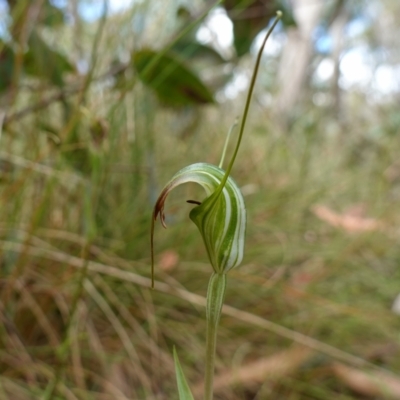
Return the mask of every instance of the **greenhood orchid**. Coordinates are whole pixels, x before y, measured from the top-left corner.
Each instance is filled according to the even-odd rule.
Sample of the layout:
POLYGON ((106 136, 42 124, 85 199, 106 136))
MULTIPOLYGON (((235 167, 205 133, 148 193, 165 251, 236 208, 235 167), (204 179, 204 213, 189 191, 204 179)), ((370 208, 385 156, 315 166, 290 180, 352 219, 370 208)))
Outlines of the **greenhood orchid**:
POLYGON ((205 163, 197 163, 184 168, 174 175, 159 196, 154 211, 154 220, 160 215, 161 223, 165 228, 164 204, 167 196, 171 190, 184 183, 195 182, 202 186, 206 192, 207 198, 190 212, 190 218, 197 226, 202 236, 212 267, 216 273, 226 272, 239 265, 243 257, 246 216, 246 211, 243 197, 237 185, 229 175, 224 183, 226 172, 217 166, 205 163))
MULTIPOLYGON (((155 204, 152 217, 151 234, 151 248, 152 284, 154 288, 154 230, 155 222, 159 216, 162 224, 166 228, 164 210, 165 202, 169 193, 178 186, 185 183, 193 182, 202 186, 206 193, 206 197, 202 202, 191 200, 187 201, 196 205, 189 214, 190 218, 197 226, 202 236, 208 254, 209 260, 214 270, 208 286, 206 312, 207 326, 206 362, 204 400, 211 400, 213 396, 213 381, 217 331, 223 303, 227 278, 227 272, 240 264, 243 258, 246 221, 246 210, 242 193, 230 174, 240 146, 248 113, 250 102, 264 47, 268 38, 283 14, 279 11, 274 22, 266 35, 258 54, 246 102, 236 145, 231 159, 225 172, 221 167, 227 147, 225 143, 222 159, 218 167, 207 163, 198 163, 187 166, 176 173, 163 189, 155 204)), ((193 399, 190 389, 185 379, 175 349, 174 351, 175 363, 180 400, 186 400, 193 399)), ((228 133, 228 140, 233 128, 228 133)))

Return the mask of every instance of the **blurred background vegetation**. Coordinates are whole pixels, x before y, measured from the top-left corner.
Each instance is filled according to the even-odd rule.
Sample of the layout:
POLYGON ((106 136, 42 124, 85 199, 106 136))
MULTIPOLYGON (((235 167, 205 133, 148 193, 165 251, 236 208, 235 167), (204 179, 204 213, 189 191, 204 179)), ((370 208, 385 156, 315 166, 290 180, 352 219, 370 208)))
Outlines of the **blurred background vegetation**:
POLYGON ((211 269, 198 231, 187 217, 190 207, 184 200, 200 197, 201 190, 189 185, 172 194, 167 205, 167 232, 156 229, 156 290, 150 291, 149 236, 152 207, 161 187, 182 167, 198 161, 218 164, 227 131, 241 113, 260 38, 278 8, 284 11, 284 19, 267 45, 242 147, 232 174, 244 192, 248 213, 246 252, 242 266, 231 273, 219 337, 216 372, 216 399, 400 399, 400 296, 399 240, 400 214, 400 24, 400 2, 393 0, 226 0, 218 4, 202 0, 34 0, 30 1, 0 0, 0 399, 176 399, 172 349, 175 344, 197 398, 201 398, 205 335, 204 298, 211 269))

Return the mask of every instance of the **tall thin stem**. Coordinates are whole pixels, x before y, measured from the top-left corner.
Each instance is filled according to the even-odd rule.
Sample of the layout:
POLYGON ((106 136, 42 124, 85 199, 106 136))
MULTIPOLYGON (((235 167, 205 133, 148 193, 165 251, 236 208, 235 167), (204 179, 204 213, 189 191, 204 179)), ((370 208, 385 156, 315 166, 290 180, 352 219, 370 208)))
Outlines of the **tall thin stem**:
POLYGON ((211 277, 209 283, 207 295, 207 306, 206 310, 207 326, 206 349, 205 387, 204 388, 204 400, 213 400, 213 389, 214 369, 216 348, 217 334, 220 317, 223 304, 226 286, 226 273, 214 273, 211 277))
POLYGON ((239 149, 243 135, 252 96, 263 51, 267 41, 275 27, 279 21, 282 17, 282 11, 277 11, 275 20, 270 28, 267 33, 263 41, 259 51, 257 57, 247 96, 243 115, 241 123, 239 132, 238 139, 233 155, 227 168, 224 176, 217 190, 215 191, 214 196, 218 197, 219 194, 223 189, 232 169, 233 165, 239 149))

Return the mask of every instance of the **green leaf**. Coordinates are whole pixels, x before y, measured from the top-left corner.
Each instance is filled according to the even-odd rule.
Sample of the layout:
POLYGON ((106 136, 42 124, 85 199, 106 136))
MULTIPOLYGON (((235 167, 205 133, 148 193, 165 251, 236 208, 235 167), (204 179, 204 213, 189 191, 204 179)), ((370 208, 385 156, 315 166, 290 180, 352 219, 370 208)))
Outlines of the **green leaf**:
POLYGON ((269 21, 275 14, 276 11, 275 0, 250 0, 246 1, 240 0, 224 0, 224 6, 233 22, 234 40, 234 45, 237 55, 240 57, 249 52, 252 43, 257 34, 266 27, 269 21))
POLYGON ((295 25, 294 18, 287 0, 224 0, 224 6, 233 23, 234 39, 234 45, 237 55, 240 57, 249 52, 254 39, 262 30, 266 28, 269 22, 275 15, 278 10, 283 12, 282 22, 287 26, 291 25, 295 25))
POLYGON ((211 92, 194 72, 172 53, 160 53, 150 50, 142 50, 135 53, 133 57, 133 64, 142 82, 155 91, 161 102, 168 106, 184 106, 190 104, 205 104, 214 102, 213 96, 211 92))
POLYGON ((297 25, 292 9, 288 0, 276 0, 277 7, 277 11, 278 10, 282 11, 282 20, 281 18, 282 24, 286 27, 296 27, 297 25))
POLYGON ((185 37, 176 43, 171 47, 171 52, 176 53, 179 58, 185 60, 195 72, 201 73, 204 70, 214 70, 212 76, 209 76, 206 82, 207 86, 214 92, 220 89, 230 81, 232 77, 232 72, 223 68, 228 62, 218 51, 211 47, 200 43, 189 37, 185 37))
POLYGON ((201 60, 207 59, 217 64, 222 64, 227 62, 221 55, 221 54, 211 47, 200 43, 194 40, 187 39, 183 39, 174 44, 171 50, 176 53, 183 59, 187 60, 188 59, 192 60, 194 58, 201 60))
POLYGON ((179 361, 179 360, 175 347, 173 349, 173 353, 175 365, 175 369, 178 389, 179 396, 179 400, 194 400, 194 398, 192 394, 189 386, 187 382, 179 361))

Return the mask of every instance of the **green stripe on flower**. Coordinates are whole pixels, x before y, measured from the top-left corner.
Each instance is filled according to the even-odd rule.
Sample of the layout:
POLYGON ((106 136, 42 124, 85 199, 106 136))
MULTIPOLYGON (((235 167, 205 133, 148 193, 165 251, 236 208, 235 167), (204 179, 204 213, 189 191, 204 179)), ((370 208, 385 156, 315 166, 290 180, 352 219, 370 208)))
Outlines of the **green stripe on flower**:
POLYGON ((194 208, 190 213, 190 217, 197 226, 201 233, 212 265, 216 273, 226 272, 240 264, 243 256, 246 220, 246 211, 243 197, 235 181, 229 176, 222 190, 218 190, 226 172, 220 168, 210 164, 201 163, 196 165, 205 170, 214 183, 214 192, 206 198, 202 204, 194 208))

